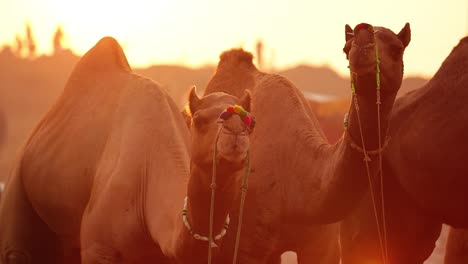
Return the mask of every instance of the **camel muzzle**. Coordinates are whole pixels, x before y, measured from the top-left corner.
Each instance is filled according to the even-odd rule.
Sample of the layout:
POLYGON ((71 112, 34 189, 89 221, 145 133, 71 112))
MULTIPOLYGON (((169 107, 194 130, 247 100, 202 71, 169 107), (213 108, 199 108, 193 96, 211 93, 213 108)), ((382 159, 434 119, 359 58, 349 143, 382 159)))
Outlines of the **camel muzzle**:
POLYGON ((374 29, 372 25, 364 23, 360 23, 362 24, 357 25, 354 30, 354 44, 362 48, 364 47, 371 46, 374 44, 374 29))

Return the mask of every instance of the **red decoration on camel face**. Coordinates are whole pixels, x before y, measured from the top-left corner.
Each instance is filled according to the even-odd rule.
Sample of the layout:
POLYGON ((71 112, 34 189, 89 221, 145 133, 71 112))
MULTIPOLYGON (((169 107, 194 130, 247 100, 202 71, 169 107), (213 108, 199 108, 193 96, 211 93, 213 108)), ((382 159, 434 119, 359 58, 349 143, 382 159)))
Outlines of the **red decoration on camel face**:
POLYGON ((372 25, 371 25, 367 23, 361 23, 357 25, 356 25, 354 29, 354 32, 356 35, 357 31, 358 31, 362 29, 367 29, 372 28, 372 25))
POLYGON ((255 119, 252 114, 245 110, 242 106, 238 105, 233 105, 235 106, 229 106, 220 114, 219 118, 222 120, 226 120, 232 116, 232 115, 236 114, 240 116, 242 120, 249 128, 251 130, 254 128, 255 124, 255 119))

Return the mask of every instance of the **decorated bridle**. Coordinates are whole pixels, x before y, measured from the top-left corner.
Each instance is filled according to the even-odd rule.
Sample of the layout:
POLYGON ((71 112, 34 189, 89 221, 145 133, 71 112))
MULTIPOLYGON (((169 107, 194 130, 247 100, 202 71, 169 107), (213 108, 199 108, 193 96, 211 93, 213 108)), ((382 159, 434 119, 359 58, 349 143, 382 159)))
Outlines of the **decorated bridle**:
POLYGON ((220 115, 218 121, 219 122, 221 123, 229 118, 234 115, 239 115, 244 123, 247 127, 249 130, 249 132, 252 131, 255 126, 255 119, 252 114, 247 111, 241 106, 236 104, 237 105, 232 106, 228 106, 220 115))
MULTIPOLYGON (((209 236, 204 236, 194 232, 188 220, 187 203, 189 197, 185 197, 183 210, 182 211, 182 219, 185 226, 194 239, 209 242, 208 251, 208 264, 211 264, 212 258, 212 248, 217 246, 215 242, 225 236, 230 223, 230 217, 228 213, 222 229, 219 234, 213 236, 214 201, 215 200, 217 156, 217 145, 222 125, 220 125, 217 132, 215 140, 212 170, 212 180, 210 186, 211 191, 210 208, 209 236)), ((247 150, 247 157, 245 163, 244 175, 242 179, 240 207, 238 221, 238 225, 233 259, 233 263, 237 263, 237 258, 239 245, 245 199, 248 187, 248 180, 250 173, 250 147, 247 150)), ((220 124, 227 120, 233 116, 238 115, 246 126, 247 131, 251 134, 256 124, 254 116, 243 108, 242 106, 236 104, 232 106, 228 106, 220 115, 217 121, 220 124)))
POLYGON ((390 137, 387 136, 382 147, 381 134, 381 125, 380 108, 381 104, 380 69, 380 60, 378 52, 377 42, 375 40, 375 33, 377 32, 372 25, 365 23, 360 23, 354 28, 353 33, 354 37, 359 30, 367 30, 373 34, 374 40, 372 44, 365 47, 366 48, 374 47, 375 52, 376 78, 376 98, 378 127, 378 136, 379 148, 376 150, 366 150, 361 121, 359 113, 359 106, 356 94, 356 87, 350 65, 348 67, 350 70, 351 88, 354 106, 357 116, 360 131, 362 148, 355 142, 347 131, 349 123, 348 114, 345 115, 344 126, 345 134, 350 142, 351 147, 359 152, 363 153, 367 171, 371 197, 378 231, 380 245, 384 264, 388 263, 387 237, 386 232, 385 207, 384 202, 383 170, 382 169, 382 151, 388 144, 390 137), (383 222, 381 227, 378 215, 372 181, 370 173, 369 164, 372 161, 368 155, 379 155, 379 168, 381 188, 381 200, 382 216, 383 222), (384 231, 382 236, 381 229, 384 231))

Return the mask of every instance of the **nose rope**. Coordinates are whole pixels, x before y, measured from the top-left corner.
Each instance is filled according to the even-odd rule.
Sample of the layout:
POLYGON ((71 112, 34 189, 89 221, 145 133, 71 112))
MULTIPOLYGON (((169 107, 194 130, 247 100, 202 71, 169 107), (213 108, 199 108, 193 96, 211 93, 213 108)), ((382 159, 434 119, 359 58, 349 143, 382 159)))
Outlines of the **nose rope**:
MULTIPOLYGON (((244 175, 242 179, 241 192, 240 206, 239 210, 238 223, 234 250, 233 257, 233 264, 237 263, 238 252, 240 243, 241 227, 242 229, 243 211, 244 207, 248 188, 248 181, 250 173, 250 146, 247 150, 247 155, 246 159, 244 175)), ((249 112, 244 109, 239 105, 232 106, 228 106, 226 110, 221 113, 220 118, 221 122, 226 120, 235 114, 239 115, 243 121, 247 126, 248 131, 251 132, 255 126, 255 118, 249 112)))
MULTIPOLYGON (((383 176, 383 165, 382 152, 379 152, 379 172, 380 176, 381 198, 382 222, 383 235, 384 249, 384 255, 385 263, 388 263, 388 247, 386 222, 385 209, 384 189, 383 176)), ((381 115, 380 108, 381 104, 380 69, 380 59, 377 47, 377 43, 375 49, 376 71, 376 103, 377 107, 378 129, 378 143, 379 149, 382 149, 381 120, 381 115)), ((376 44, 375 37, 375 29, 374 32, 374 41, 376 44)), ((387 140, 384 145, 384 147, 386 146, 387 140)))
POLYGON ((213 234, 214 212, 215 195, 216 187, 216 175, 217 153, 217 145, 219 138, 220 133, 222 126, 220 125, 219 124, 218 129, 216 135, 214 149, 212 168, 212 179, 210 187, 211 191, 210 207, 209 224, 209 234, 208 239, 209 237, 208 254, 208 264, 211 264, 212 258, 212 249, 215 245, 213 240, 213 234))
POLYGON ((240 237, 242 224, 243 216, 243 211, 246 197, 248 188, 248 183, 250 172, 250 146, 247 151, 247 157, 245 169, 241 187, 241 197, 239 213, 237 231, 235 245, 233 259, 233 264, 236 264, 237 262, 238 251, 240 242, 240 237))
MULTIPOLYGON (((213 238, 214 208, 216 184, 216 175, 217 153, 217 145, 222 125, 219 125, 215 140, 212 168, 212 181, 210 186, 211 190, 210 208, 209 231, 209 235, 208 239, 209 243, 208 250, 208 264, 212 264, 212 250, 214 243, 213 238)), ((241 187, 241 197, 236 237, 233 260, 234 264, 237 262, 238 249, 239 247, 243 212, 248 186, 248 180, 250 173, 250 148, 248 148, 245 164, 245 169, 241 187)), ((252 132, 255 125, 255 119, 252 114, 247 111, 240 105, 226 107, 226 110, 222 112, 217 123, 221 123, 235 114, 239 115, 246 126, 249 133, 252 132)))
MULTIPOLYGON (((365 146, 365 143, 359 111, 359 103, 356 94, 356 90, 352 71, 350 71, 351 87, 353 98, 353 102, 357 117, 360 132, 362 148, 362 152, 364 155, 364 160, 366 168, 370 189, 371 198, 377 227, 381 252, 384 264, 388 263, 388 253, 386 227, 385 212, 384 191, 382 161, 381 125, 380 106, 381 106, 380 71, 380 60, 378 52, 377 42, 375 40, 375 32, 374 27, 368 24, 362 23, 355 27, 354 32, 361 29, 369 30, 373 34, 374 40, 375 57, 376 67, 376 101, 377 109, 379 150, 377 154, 379 155, 379 169, 381 193, 382 225, 381 229, 377 210, 376 199, 374 191, 373 182, 370 173, 369 162, 371 161, 365 146)), ((344 126, 347 127, 347 119, 344 126)))
MULTIPOLYGON (((251 133, 255 125, 255 119, 252 114, 247 111, 240 105, 235 105, 233 106, 229 106, 226 110, 222 112, 217 122, 220 123, 215 138, 212 167, 212 178, 210 186, 211 191, 209 221, 209 232, 208 237, 206 237, 194 232, 188 220, 187 203, 188 197, 185 198, 182 213, 182 219, 185 226, 193 237, 195 239, 208 242, 208 264, 212 264, 212 248, 217 246, 215 242, 225 236, 230 223, 230 217, 228 213, 223 228, 219 234, 213 237, 214 213, 216 184, 217 160, 217 156, 218 152, 217 147, 222 126, 221 123, 228 119, 235 114, 239 115, 246 126, 247 131, 251 133)), ((236 264, 240 239, 243 212, 248 186, 248 179, 250 175, 250 148, 248 146, 245 164, 245 169, 241 186, 241 197, 236 237, 233 260, 236 264)))

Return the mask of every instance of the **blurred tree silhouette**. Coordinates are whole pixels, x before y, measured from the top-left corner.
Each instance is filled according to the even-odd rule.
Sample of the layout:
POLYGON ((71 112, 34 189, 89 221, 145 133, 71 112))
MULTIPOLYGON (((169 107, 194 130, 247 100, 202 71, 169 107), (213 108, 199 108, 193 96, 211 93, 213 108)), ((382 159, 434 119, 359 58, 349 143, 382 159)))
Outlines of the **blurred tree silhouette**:
POLYGON ((33 58, 35 55, 36 49, 36 45, 32 32, 30 24, 27 21, 26 23, 26 42, 28 49, 28 56, 29 58, 33 58))
POLYGON ((14 53, 17 57, 22 57, 23 49, 23 41, 19 35, 20 34, 16 34, 15 39, 16 44, 15 48, 14 53))
POLYGON ((54 34, 53 40, 53 44, 54 54, 60 53, 63 49, 62 43, 64 35, 63 31, 60 25, 59 25, 56 30, 54 34))
POLYGON ((259 69, 262 69, 263 63, 263 42, 259 39, 256 44, 256 50, 257 60, 257 64, 259 69))

